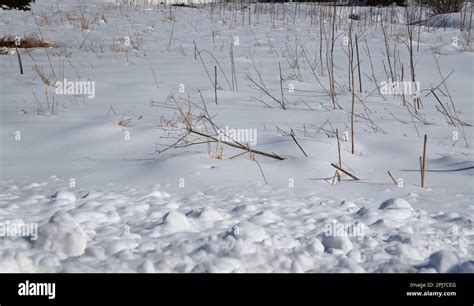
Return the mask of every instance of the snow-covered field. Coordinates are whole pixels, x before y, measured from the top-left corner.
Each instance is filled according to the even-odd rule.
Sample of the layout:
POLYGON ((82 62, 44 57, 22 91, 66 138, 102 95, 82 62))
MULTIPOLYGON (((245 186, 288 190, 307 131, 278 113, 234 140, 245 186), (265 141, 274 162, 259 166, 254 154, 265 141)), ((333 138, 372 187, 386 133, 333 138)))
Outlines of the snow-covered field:
POLYGON ((0 11, 0 34, 24 37, 33 34, 56 45, 52 48, 19 49, 25 74, 21 75, 14 47, 0 55, 0 236, 0 272, 430 272, 474 272, 473 135, 473 87, 474 55, 468 43, 469 31, 459 29, 460 16, 450 15, 445 27, 427 27, 439 21, 439 16, 413 27, 413 58, 421 99, 420 109, 414 108, 412 97, 380 93, 376 88, 392 74, 398 80, 411 80, 405 10, 401 8, 376 9, 358 8, 359 20, 352 21, 352 40, 357 33, 362 89, 359 93, 359 79, 354 50, 354 82, 349 81, 349 7, 337 7, 334 50, 334 83, 338 107, 334 108, 329 92, 331 29, 331 7, 302 4, 262 4, 258 6, 222 5, 187 7, 117 5, 98 1, 37 0, 30 11, 0 11), (61 92, 54 87, 84 80, 84 94, 61 92), (424 188, 420 184, 420 161, 425 133, 427 138, 424 188), (339 172, 341 181, 334 181, 335 167, 339 163, 337 129, 340 142, 341 167, 360 180, 339 172), (352 84, 354 88, 354 155, 351 135, 352 84), (238 144, 279 157, 283 160, 243 150, 238 144), (230 138, 214 131, 209 120, 222 129, 230 138), (214 88, 215 68, 217 72, 217 105, 214 88), (194 133, 214 135, 214 140, 194 133))

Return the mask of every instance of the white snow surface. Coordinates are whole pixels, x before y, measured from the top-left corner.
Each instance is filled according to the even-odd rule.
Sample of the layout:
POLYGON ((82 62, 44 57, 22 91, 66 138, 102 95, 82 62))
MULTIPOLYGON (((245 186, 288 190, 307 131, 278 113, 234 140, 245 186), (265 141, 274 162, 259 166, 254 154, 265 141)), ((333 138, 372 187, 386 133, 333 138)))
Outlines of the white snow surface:
MULTIPOLYGON (((471 126, 454 126, 437 110, 438 102, 423 90, 421 114, 428 124, 416 123, 398 97, 387 96, 383 99, 376 93, 365 38, 369 47, 377 81, 387 81, 382 61, 386 62, 384 39, 380 28, 354 28, 362 37, 359 42, 364 90, 356 104, 355 154, 351 154, 351 142, 342 140, 343 131, 350 131, 351 92, 347 89, 347 48, 341 43, 345 32, 339 29, 335 51, 338 100, 344 110, 334 110, 326 93, 315 78, 297 43, 304 45, 310 61, 319 62, 319 21, 311 26, 306 6, 302 4, 293 24, 294 4, 285 4, 289 20, 272 23, 268 10, 252 15, 252 24, 235 16, 216 5, 212 14, 209 6, 195 8, 173 7, 156 6, 122 5, 90 1, 37 0, 30 12, 0 10, 0 36, 37 34, 56 44, 56 48, 20 50, 25 74, 20 76, 15 51, 0 56, 0 224, 38 224, 38 240, 22 237, 0 237, 0 272, 437 272, 474 272, 473 139, 471 126), (210 155, 205 144, 165 150, 157 144, 173 144, 171 124, 178 116, 169 98, 172 94, 187 110, 187 99, 201 106, 200 90, 217 125, 258 130, 256 149, 286 157, 281 161, 256 155, 268 185, 255 162, 246 154, 230 159, 242 151, 225 146, 221 160, 210 155), (218 105, 214 105, 214 90, 199 58, 194 59, 194 40, 199 49, 212 52, 230 79, 229 42, 237 35, 240 43, 233 47, 238 88, 234 93, 219 71, 218 105), (95 98, 55 95, 53 86, 45 86, 33 68, 36 64, 53 80, 90 80, 95 82, 95 98), (247 74, 258 80, 252 60, 270 91, 280 98, 279 62, 282 70, 287 111, 249 84, 247 74), (358 182, 343 174, 341 182, 330 184, 335 170, 329 163, 338 163, 337 142, 332 131, 337 128, 341 136, 342 167, 360 177, 358 182), (428 134, 425 188, 420 188, 419 157, 423 149, 423 134, 428 134), (46 91, 59 102, 56 113, 38 112, 37 98, 46 110, 46 91), (343 235, 327 232, 337 226, 362 228, 362 235, 343 235), (304 156, 292 138, 278 130, 293 131, 308 157, 304 156), (81 30, 78 21, 83 14, 90 23, 89 29, 81 30), (403 186, 394 185, 386 170, 403 180, 403 186), (138 48, 124 46, 127 35, 138 48), (125 126, 117 124, 122 119, 131 119, 125 126), (287 92, 290 85, 295 87, 294 93, 287 92), (453 142, 453 132, 460 136, 453 142)), ((416 75, 423 89, 438 86, 442 81, 433 56, 439 57, 440 68, 446 80, 460 120, 473 125, 473 56, 457 27, 436 29, 423 26, 416 61, 416 75), (452 36, 459 36, 459 44, 453 45, 452 36)), ((402 21, 387 29, 392 49, 395 40, 408 78, 407 49, 401 42, 405 28, 402 21)), ((213 74, 215 62, 202 51, 203 60, 213 74)), ((326 71, 320 81, 327 87, 326 71)), ((449 97, 438 95, 449 106, 449 97)), ((383 12, 375 20, 388 17, 383 12)))

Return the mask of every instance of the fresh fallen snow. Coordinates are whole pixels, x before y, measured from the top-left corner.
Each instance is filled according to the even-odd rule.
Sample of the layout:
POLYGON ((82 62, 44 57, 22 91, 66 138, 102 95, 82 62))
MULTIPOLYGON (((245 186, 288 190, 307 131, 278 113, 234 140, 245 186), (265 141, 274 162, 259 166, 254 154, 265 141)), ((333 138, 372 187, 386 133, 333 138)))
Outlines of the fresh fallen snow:
MULTIPOLYGON (((304 45, 310 61, 319 64, 319 20, 311 26, 306 4, 301 4, 293 25, 294 4, 285 4, 290 19, 272 24, 268 8, 242 26, 240 17, 216 5, 211 15, 210 8, 173 8, 173 17, 167 7, 122 6, 88 1, 80 10, 75 1, 38 0, 32 7, 44 38, 56 43, 58 48, 21 51, 25 75, 19 75, 16 52, 0 56, 0 224, 38 224, 38 237, 0 237, 0 272, 429 272, 474 272, 473 140, 471 126, 455 127, 437 109, 438 101, 423 91, 421 113, 428 124, 415 123, 398 97, 386 96, 384 100, 376 93, 365 39, 370 50, 377 82, 387 81, 382 60, 387 66, 383 36, 378 21, 396 16, 403 19, 387 28, 391 50, 395 41, 408 79, 409 69, 403 22, 404 10, 387 11, 381 9, 371 28, 353 28, 360 36, 359 44, 364 92, 356 102, 355 155, 351 154, 351 142, 342 135, 350 129, 351 92, 347 88, 347 48, 342 43, 345 32, 338 29, 335 54, 338 101, 344 110, 334 110, 326 93, 315 78, 297 43, 304 45), (180 133, 170 128, 177 117, 171 95, 188 110, 187 98, 201 106, 200 90, 209 110, 219 127, 257 129, 256 149, 285 156, 284 162, 256 155, 268 184, 256 164, 247 154, 229 159, 242 152, 224 145, 222 160, 211 157, 205 144, 157 152, 176 140, 180 133), (56 114, 39 114, 33 93, 46 108, 45 87, 33 68, 36 64, 55 80, 94 80, 95 98, 55 95, 53 87, 46 88, 50 97, 60 100, 56 114), (234 50, 238 90, 233 92, 219 71, 218 105, 214 105, 214 90, 199 58, 194 61, 194 44, 214 55, 230 79, 229 43, 236 35, 240 39, 234 50), (247 74, 258 80, 252 60, 271 93, 280 98, 279 62, 282 68, 283 88, 288 110, 284 110, 250 84, 247 74), (342 174, 342 181, 331 185, 334 170, 329 163, 337 163, 337 142, 331 130, 338 128, 341 138, 342 166, 360 178, 357 182, 342 174), (424 133, 428 135, 425 188, 420 188, 419 157, 422 151, 424 133), (82 31, 76 22, 83 13, 91 23, 89 29, 82 31), (279 132, 293 130, 307 158, 290 137, 279 132), (137 50, 124 46, 125 36, 141 46, 137 50), (386 170, 403 180, 403 186, 394 185, 386 170), (341 235, 341 230, 356 229, 356 235, 341 235), (125 126, 117 125, 121 118, 131 121, 125 126)), ((434 57, 439 57, 440 66, 461 120, 473 124, 472 96, 473 56, 457 27, 431 28, 421 27, 419 51, 415 52, 416 76, 424 90, 442 83, 434 57), (459 44, 453 44, 453 37, 459 37, 459 44)), ((0 35, 39 33, 31 12, 0 11, 0 35)), ((211 73, 215 63, 205 51, 201 57, 211 73)), ((450 105, 449 98, 439 93, 440 100, 450 105)), ((327 87, 326 72, 319 79, 327 87)), ((358 13, 371 17, 364 7, 358 13)))
MULTIPOLYGON (((131 188, 110 188, 105 191, 76 191, 77 202, 58 202, 50 190, 56 186, 54 182, 35 188, 32 193, 26 192, 10 181, 1 183, 2 220, 13 216, 40 223, 38 241, 19 238, 2 240, 0 269, 4 271, 63 272, 131 271, 150 272, 365 272, 446 272, 451 269, 460 272, 472 272, 472 227, 470 218, 436 210, 432 207, 442 207, 447 198, 444 193, 432 191, 430 204, 409 194, 382 202, 353 193, 354 202, 350 206, 333 196, 319 197, 323 191, 322 186, 313 191, 276 188, 266 185, 220 188, 211 188, 203 192, 192 192, 186 195, 172 193, 164 200, 146 196, 150 191, 131 188), (327 234, 327 225, 334 222, 344 224, 363 224, 363 236, 336 236, 327 234), (35 203, 18 205, 32 199, 35 203)), ((472 213, 469 199, 460 197, 468 213, 472 213)), ((398 193, 398 189, 379 192, 386 195, 398 193)), ((166 190, 170 186, 155 186, 153 191, 166 190)))

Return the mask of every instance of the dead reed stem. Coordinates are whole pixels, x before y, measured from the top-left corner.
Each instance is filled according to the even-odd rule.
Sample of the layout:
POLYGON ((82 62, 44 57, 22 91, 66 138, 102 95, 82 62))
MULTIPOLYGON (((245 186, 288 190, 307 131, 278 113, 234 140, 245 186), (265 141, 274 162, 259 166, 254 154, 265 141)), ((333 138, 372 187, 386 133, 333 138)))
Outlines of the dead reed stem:
POLYGON ((426 152, 427 140, 427 136, 425 133, 424 137, 423 150, 422 166, 421 183, 422 189, 424 186, 425 181, 426 163, 426 152))
POLYGON ((397 181, 391 173, 390 171, 387 171, 388 174, 396 186, 397 185, 398 185, 397 181))
POLYGON ((332 163, 331 162, 331 166, 332 166, 338 170, 344 173, 349 176, 355 180, 361 180, 354 175, 338 166, 332 163))

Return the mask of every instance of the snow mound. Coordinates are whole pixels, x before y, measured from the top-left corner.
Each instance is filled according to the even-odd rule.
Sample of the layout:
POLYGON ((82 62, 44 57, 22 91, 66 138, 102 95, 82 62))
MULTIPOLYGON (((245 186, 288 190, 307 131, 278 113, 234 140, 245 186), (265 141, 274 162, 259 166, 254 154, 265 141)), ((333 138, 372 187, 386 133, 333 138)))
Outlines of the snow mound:
POLYGON ((138 271, 141 273, 154 273, 156 272, 154 264, 150 259, 147 259, 138 267, 138 271))
POLYGON ((320 239, 315 238, 315 239, 311 241, 312 242, 308 244, 308 248, 307 249, 309 252, 318 254, 319 253, 324 253, 324 250, 325 248, 320 239))
POLYGON ((392 198, 383 202, 379 207, 379 209, 383 210, 398 209, 406 209, 412 211, 414 211, 410 204, 406 201, 404 199, 398 198, 392 198))
POLYGON ((340 257, 338 261, 338 267, 346 268, 347 269, 352 273, 364 273, 365 271, 365 269, 352 259, 350 258, 340 257))
POLYGON ((220 214, 217 210, 210 208, 204 208, 198 215, 199 220, 204 221, 208 221, 208 222, 221 220, 224 218, 221 213, 220 214))
POLYGON ((163 233, 168 234, 170 234, 180 232, 192 231, 193 229, 187 217, 183 214, 178 211, 174 210, 167 213, 163 218, 163 233))
POLYGON ((276 222, 281 220, 281 218, 270 210, 265 210, 258 213, 251 218, 251 221, 254 223, 262 226, 276 222))
POLYGON ((347 257, 351 259, 355 262, 357 263, 361 263, 362 261, 362 257, 361 253, 358 249, 354 248, 346 254, 347 257))
POLYGON ((474 262, 472 259, 471 261, 467 261, 456 265, 449 269, 448 272, 451 273, 474 273, 474 262))
POLYGON ((35 243, 36 247, 46 251, 51 251, 56 253, 62 258, 81 256, 85 251, 87 244, 87 238, 85 233, 81 227, 72 216, 65 212, 59 211, 50 218, 49 222, 39 227, 39 232, 38 239, 35 243))
POLYGON ((264 228, 260 226, 247 221, 244 221, 234 227, 233 231, 234 235, 240 239, 245 239, 253 242, 257 242, 262 241, 267 238, 268 238, 268 236, 265 229, 264 228))
POLYGON ((146 198, 169 198, 170 196, 167 192, 156 191, 157 190, 153 191, 144 196, 144 200, 146 198))
POLYGON ((240 268, 240 263, 238 260, 231 258, 223 257, 225 258, 219 258, 214 262, 212 266, 209 267, 209 272, 212 273, 230 273, 240 268))
POLYGON ((448 271, 448 270, 459 262, 459 260, 458 256, 454 252, 446 250, 442 250, 434 253, 429 257, 427 267, 433 268, 437 270, 438 272, 443 273, 448 271))
POLYGON ((411 205, 405 200, 401 198, 392 198, 385 201, 379 206, 379 210, 381 210, 383 214, 383 221, 388 221, 387 225, 394 222, 402 222, 410 218, 415 216, 415 212, 411 205))
POLYGON ((351 241, 348 236, 337 236, 323 235, 321 241, 325 249, 325 251, 332 249, 340 250, 344 252, 344 253, 349 251, 353 249, 353 245, 351 241))
POLYGON ((132 250, 138 247, 139 243, 135 240, 131 239, 116 239, 109 242, 105 245, 105 249, 107 253, 107 254, 112 255, 120 252, 126 250, 132 250))
POLYGON ((57 191, 53 197, 54 198, 57 200, 67 201, 70 202, 74 202, 76 201, 76 197, 73 193, 66 191, 57 191))
POLYGON ((343 201, 339 204, 339 206, 340 208, 348 211, 356 211, 357 209, 357 205, 354 203, 350 201, 345 201, 347 200, 343 201))

